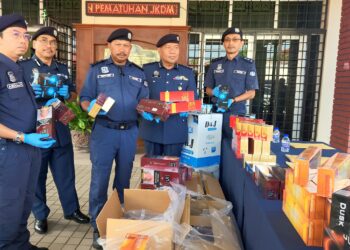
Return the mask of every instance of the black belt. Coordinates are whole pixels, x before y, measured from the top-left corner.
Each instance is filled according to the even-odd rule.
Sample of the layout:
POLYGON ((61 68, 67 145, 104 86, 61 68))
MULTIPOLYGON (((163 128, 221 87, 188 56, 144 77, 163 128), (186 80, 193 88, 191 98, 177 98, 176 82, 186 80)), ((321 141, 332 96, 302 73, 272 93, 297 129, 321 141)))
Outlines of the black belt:
POLYGON ((127 130, 137 125, 137 121, 115 121, 111 120, 108 118, 102 118, 100 117, 96 119, 96 123, 103 126, 111 129, 122 130, 127 130))

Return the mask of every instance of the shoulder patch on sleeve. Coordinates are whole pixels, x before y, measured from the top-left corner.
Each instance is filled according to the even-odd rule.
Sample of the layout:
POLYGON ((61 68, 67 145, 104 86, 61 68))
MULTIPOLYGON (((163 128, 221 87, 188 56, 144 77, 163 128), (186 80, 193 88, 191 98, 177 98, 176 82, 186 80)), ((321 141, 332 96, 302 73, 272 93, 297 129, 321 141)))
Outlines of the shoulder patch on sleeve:
POLYGON ((251 63, 255 62, 254 61, 254 60, 250 58, 244 57, 243 59, 248 62, 251 63))

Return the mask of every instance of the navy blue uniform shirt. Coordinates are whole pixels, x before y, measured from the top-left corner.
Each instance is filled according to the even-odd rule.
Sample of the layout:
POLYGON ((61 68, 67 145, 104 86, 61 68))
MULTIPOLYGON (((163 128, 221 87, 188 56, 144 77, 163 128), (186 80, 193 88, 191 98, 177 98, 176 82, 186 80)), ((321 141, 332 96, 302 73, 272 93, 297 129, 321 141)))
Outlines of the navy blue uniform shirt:
POLYGON ((32 133, 36 131, 36 125, 37 107, 33 91, 30 85, 24 78, 23 72, 20 66, 4 55, 0 53, 0 123, 14 130, 26 133, 32 133))
MULTIPOLYGON (((169 91, 194 91, 196 99, 198 99, 196 89, 195 76, 191 68, 182 65, 176 64, 175 67, 169 70, 162 66, 161 62, 156 62, 143 65, 150 92, 149 98, 159 100, 160 98, 160 92, 169 91)), ((140 135, 142 139, 161 144, 171 144, 186 143, 188 134, 187 119, 179 116, 180 115, 171 115, 166 121, 157 123, 154 121, 148 121, 143 119, 140 128, 140 135)))
MULTIPOLYGON (((248 58, 243 58, 238 55, 233 60, 229 60, 227 57, 223 57, 219 58, 213 60, 205 77, 205 82, 204 86, 214 89, 217 86, 221 85, 225 85, 229 86, 229 98, 234 98, 243 94, 249 90, 254 90, 258 89, 258 82, 255 64, 253 60, 248 58)), ((235 103, 231 106, 231 112, 235 114, 246 114, 246 101, 243 101, 235 103)), ((213 98, 213 99, 215 103, 215 98, 213 98)))
POLYGON ((91 101, 96 98, 101 92, 115 100, 114 104, 107 114, 107 116, 110 120, 120 122, 128 122, 137 121, 138 114, 136 108, 137 105, 141 99, 148 98, 148 93, 149 95, 147 84, 143 70, 140 67, 129 61, 128 60, 124 66, 119 66, 114 63, 111 57, 109 59, 103 60, 92 65, 89 71, 82 90, 80 94, 80 101, 91 101))
MULTIPOLYGON (((63 81, 64 86, 68 84, 69 92, 75 92, 75 87, 71 81, 69 77, 68 69, 66 65, 54 59, 50 66, 42 62, 39 58, 34 55, 34 57, 23 60, 19 62, 20 65, 23 69, 26 82, 32 83, 35 77, 32 71, 38 71, 39 73, 43 73, 58 74, 62 75, 62 79, 67 79, 63 81)), ((69 128, 61 123, 56 121, 55 126, 57 142, 60 146, 66 145, 71 142, 71 138, 69 128)), ((38 104, 38 106, 43 106, 50 98, 37 98, 36 101, 38 104)), ((63 97, 59 96, 57 97, 62 101, 64 101, 63 97)))

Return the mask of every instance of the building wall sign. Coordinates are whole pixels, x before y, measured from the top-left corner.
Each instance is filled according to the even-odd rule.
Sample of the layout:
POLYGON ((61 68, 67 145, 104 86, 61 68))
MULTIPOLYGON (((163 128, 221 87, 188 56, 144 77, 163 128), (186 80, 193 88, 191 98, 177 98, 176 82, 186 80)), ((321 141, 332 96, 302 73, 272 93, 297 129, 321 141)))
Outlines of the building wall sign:
POLYGON ((180 3, 150 2, 119 2, 97 1, 86 1, 86 16, 129 16, 152 17, 180 17, 180 3))

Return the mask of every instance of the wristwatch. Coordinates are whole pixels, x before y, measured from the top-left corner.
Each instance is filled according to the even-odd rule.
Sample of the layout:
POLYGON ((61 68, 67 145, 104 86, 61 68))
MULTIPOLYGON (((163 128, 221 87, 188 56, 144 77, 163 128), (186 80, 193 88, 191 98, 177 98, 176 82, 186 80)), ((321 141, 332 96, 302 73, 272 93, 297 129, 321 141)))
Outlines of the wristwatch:
POLYGON ((15 138, 14 137, 13 141, 18 144, 22 144, 23 142, 21 140, 22 135, 24 135, 24 133, 19 131, 18 131, 15 138))

